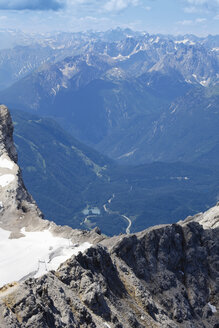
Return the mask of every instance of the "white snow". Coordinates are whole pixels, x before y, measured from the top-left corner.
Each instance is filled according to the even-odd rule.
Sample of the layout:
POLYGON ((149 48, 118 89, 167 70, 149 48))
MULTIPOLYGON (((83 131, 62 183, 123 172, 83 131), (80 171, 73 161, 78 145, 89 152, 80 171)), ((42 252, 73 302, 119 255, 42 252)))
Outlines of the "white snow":
POLYGON ((51 90, 51 94, 56 95, 56 91, 53 87, 51 90))
POLYGON ((210 78, 206 79, 208 80, 204 80, 200 81, 200 84, 205 87, 206 86, 208 86, 210 82, 210 78))
POLYGON ((2 155, 0 158, 0 168, 6 168, 11 170, 11 168, 12 170, 14 166, 14 162, 6 158, 2 158, 4 157, 2 155))
POLYGON ((111 326, 106 322, 104 322, 104 323, 106 327, 111 328, 111 326))
POLYGON ((175 41, 176 44, 180 44, 181 43, 185 44, 190 41, 187 39, 183 39, 185 40, 179 40, 175 41))
POLYGON ((126 157, 130 157, 131 156, 136 152, 137 148, 135 149, 134 150, 124 154, 117 158, 120 159, 126 157))
POLYGON ((153 43, 158 43, 160 41, 160 37, 158 35, 155 40, 154 39, 153 43))
POLYGON ((214 306, 209 302, 208 304, 212 312, 212 313, 216 313, 217 311, 216 307, 214 306))
POLYGON ((130 55, 124 56, 121 54, 117 55, 119 56, 112 57, 112 59, 116 60, 119 59, 117 60, 122 60, 128 58, 130 58, 130 55))
POLYGON ((173 108, 173 110, 171 107, 169 108, 172 109, 171 113, 171 114, 175 113, 178 107, 178 105, 175 105, 173 108))
POLYGON ((69 79, 77 72, 76 65, 70 66, 68 64, 62 69, 59 70, 62 72, 63 76, 67 77, 69 79))
POLYGON ((170 177, 171 180, 178 180, 179 181, 186 180, 186 181, 190 179, 189 177, 170 177))
POLYGON ((197 81, 197 75, 196 74, 192 74, 192 75, 197 81))
POLYGON ((59 266, 62 263, 72 256, 73 254, 77 255, 80 251, 83 252, 92 245, 90 243, 86 242, 78 246, 73 245, 69 239, 53 236, 51 232, 48 230, 36 232, 27 232, 22 229, 21 232, 26 236, 18 239, 9 239, 10 231, 7 231, 0 228, 0 287, 6 284, 14 281, 18 281, 27 276, 34 277, 38 277, 51 270, 56 270, 59 266))
POLYGON ((189 45, 195 45, 195 42, 192 41, 188 39, 183 39, 185 40, 178 40, 174 42, 177 44, 181 44, 181 43, 185 44, 189 43, 189 45))
POLYGON ((12 174, 5 174, 1 176, 0 177, 0 186, 3 187, 4 187, 10 184, 15 178, 16 177, 12 174))

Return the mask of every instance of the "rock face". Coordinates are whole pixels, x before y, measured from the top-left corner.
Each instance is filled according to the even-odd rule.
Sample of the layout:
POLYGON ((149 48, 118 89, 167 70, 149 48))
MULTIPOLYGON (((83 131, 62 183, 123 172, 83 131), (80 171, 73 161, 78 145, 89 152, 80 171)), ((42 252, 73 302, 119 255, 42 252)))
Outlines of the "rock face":
POLYGON ((205 229, 210 229, 219 228, 219 203, 218 201, 217 205, 211 208, 207 211, 203 213, 199 213, 194 216, 190 216, 183 221, 185 222, 179 222, 183 225, 186 224, 191 221, 194 221, 200 223, 203 227, 205 229))
POLYGON ((11 118, 9 113, 7 107, 6 107, 2 105, 0 107, 0 123, 1 127, 0 134, 0 154, 1 156, 6 153, 8 154, 12 161, 17 162, 17 154, 16 149, 13 142, 13 127, 11 118))
MULTIPOLYGON (((53 222, 43 219, 43 215, 36 203, 25 187, 22 177, 21 171, 17 163, 17 152, 13 140, 13 125, 9 110, 6 106, 0 104, 0 228, 12 231, 12 237, 20 234, 19 232, 23 227, 28 231, 37 231, 45 229, 50 229, 55 234, 60 234, 67 237, 75 235, 76 239, 75 242, 78 242, 78 238, 86 239, 89 234, 85 232, 81 233, 77 230, 73 233, 72 229, 68 227, 61 227, 54 224, 53 222)), ((96 232, 92 233, 97 237, 99 236, 96 232)))
POLYGON ((1 227, 12 232, 12 237, 18 237, 22 227, 31 230, 43 229, 50 227, 52 232, 58 235, 67 235, 79 242, 90 241, 94 244, 85 251, 72 256, 57 269, 35 278, 29 278, 23 281, 11 283, 0 288, 0 328, 57 327, 80 328, 102 328, 106 327, 113 328, 179 328, 219 328, 219 322, 219 248, 218 229, 219 206, 177 224, 153 227, 137 234, 116 236, 111 238, 102 237, 97 229, 91 233, 59 227, 41 218, 41 213, 23 185, 19 169, 16 163, 16 153, 12 139, 12 127, 8 111, 5 107, 0 107, 0 113, 2 125, 1 140, 2 140, 0 161, 1 167, 0 175, 2 207, 1 227), (10 182, 8 177, 1 180, 2 176, 9 174, 14 175, 14 179, 10 182), (20 219, 21 213, 24 218, 20 219))
POLYGON ((5 106, 0 106, 0 244, 0 287, 14 280, 22 281, 29 277, 37 277, 50 270, 57 269, 60 264, 72 255, 84 250, 104 237, 94 231, 88 232, 78 230, 74 230, 66 226, 61 227, 50 221, 44 220, 41 212, 32 197, 25 188, 22 177, 20 168, 17 164, 17 153, 13 141, 13 126, 9 111, 5 106))
POLYGON ((17 163, 17 154, 13 140, 13 126, 10 114, 8 110, 5 106, 0 106, 0 184, 1 214, 1 219, 0 226, 12 231, 14 234, 18 234, 21 227, 29 225, 38 225, 44 221, 40 220, 43 216, 33 199, 26 189, 23 182, 20 169, 17 163))
POLYGON ((218 257, 219 252, 218 229, 205 230, 196 222, 191 222, 183 227, 177 224, 149 229, 135 235, 121 236, 103 240, 100 244, 88 249, 84 254, 80 253, 62 264, 56 272, 51 272, 37 279, 30 279, 18 285, 7 286, 0 291, 0 327, 109 327, 113 328, 148 327, 167 327, 171 328, 184 327, 189 328, 218 327, 219 317, 217 310, 219 303, 218 294, 219 290, 218 257))

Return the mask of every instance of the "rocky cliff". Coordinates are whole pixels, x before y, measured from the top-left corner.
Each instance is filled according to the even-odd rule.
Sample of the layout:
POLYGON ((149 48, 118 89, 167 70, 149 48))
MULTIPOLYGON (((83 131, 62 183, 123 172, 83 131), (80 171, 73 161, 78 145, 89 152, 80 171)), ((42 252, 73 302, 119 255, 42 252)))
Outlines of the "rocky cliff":
MULTIPOLYGON (((25 187, 22 177, 21 171, 17 163, 17 153, 13 139, 13 125, 9 110, 6 106, 0 104, 0 201, 0 227, 11 231, 15 237, 23 227, 28 231, 39 231, 45 229, 50 229, 55 234, 62 234, 62 236, 72 236, 77 234, 81 235, 78 230, 74 231, 68 227, 63 227, 55 225, 52 221, 44 220, 43 215, 36 203, 25 187)), ((83 235, 91 235, 84 232, 83 232, 83 235)))
MULTIPOLYGON (((4 107, 0 107, 1 129, 1 158, 0 194, 2 201, 2 217, 1 230, 13 232, 9 238, 21 237, 17 240, 25 240, 27 231, 36 231, 48 229, 56 236, 68 237, 71 241, 80 243, 89 242, 88 246, 80 252, 75 252, 55 270, 38 271, 38 275, 30 274, 16 282, 11 282, 0 289, 0 327, 68 327, 113 328, 150 327, 219 328, 219 322, 218 310, 219 304, 219 242, 218 238, 219 222, 219 205, 205 213, 196 215, 176 224, 153 227, 136 234, 115 236, 111 238, 100 236, 98 230, 89 233, 81 231, 58 227, 42 219, 41 213, 24 187, 19 169, 16 163, 16 153, 12 140, 12 127, 8 110, 4 107), (6 178, 1 178, 12 173, 15 178, 6 178)), ((58 257, 57 250, 49 252, 49 261, 44 260, 46 267, 52 261, 54 256, 58 257)), ((0 265, 2 256, 0 251, 0 265)))
POLYGON ((23 182, 20 169, 17 163, 17 154, 13 139, 13 127, 11 117, 8 110, 5 106, 0 106, 0 182, 1 216, 0 227, 8 228, 10 230, 14 233, 19 233, 21 227, 31 223, 36 225, 41 222, 42 214, 31 196, 26 189, 23 182))

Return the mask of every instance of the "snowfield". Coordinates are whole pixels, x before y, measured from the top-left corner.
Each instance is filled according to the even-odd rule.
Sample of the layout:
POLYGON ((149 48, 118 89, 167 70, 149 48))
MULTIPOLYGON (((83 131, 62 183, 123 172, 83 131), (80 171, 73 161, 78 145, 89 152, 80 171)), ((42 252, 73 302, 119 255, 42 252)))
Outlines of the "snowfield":
POLYGON ((12 170, 14 166, 14 162, 3 156, 1 156, 0 159, 0 168, 6 168, 12 170))
POLYGON ((15 176, 12 174, 3 174, 5 175, 1 175, 0 178, 0 185, 1 187, 5 187, 9 185, 13 180, 14 182, 15 176))
POLYGON ((26 232, 24 228, 20 231, 26 236, 16 239, 9 239, 10 231, 7 231, 0 228, 0 287, 8 283, 21 280, 28 277, 38 277, 51 270, 56 270, 59 266, 62 263, 72 256, 84 251, 88 248, 92 246, 90 243, 86 242, 80 245, 76 245, 72 244, 71 240, 64 238, 53 236, 51 232, 48 230, 36 232, 26 232))

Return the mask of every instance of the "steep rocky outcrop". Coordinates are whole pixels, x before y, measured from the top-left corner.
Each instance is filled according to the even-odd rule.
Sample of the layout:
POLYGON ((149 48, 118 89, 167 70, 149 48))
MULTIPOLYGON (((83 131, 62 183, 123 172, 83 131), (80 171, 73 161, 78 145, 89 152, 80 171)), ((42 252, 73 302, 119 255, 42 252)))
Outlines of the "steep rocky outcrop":
POLYGON ((0 184, 1 214, 0 226, 11 230, 14 234, 18 234, 21 227, 33 225, 33 226, 37 226, 44 221, 40 220, 43 216, 33 199, 26 189, 23 182, 20 169, 17 163, 17 152, 13 140, 13 126, 10 114, 6 106, 0 106, 0 184))
MULTIPOLYGON (((13 125, 9 110, 6 106, 0 104, 0 228, 12 231, 12 237, 21 236, 20 231, 23 227, 28 231, 35 231, 46 229, 50 229, 55 234, 69 237, 73 236, 77 236, 75 242, 78 242, 78 238, 86 237, 90 235, 83 231, 75 230, 75 231, 68 227, 63 227, 55 225, 53 222, 43 219, 43 215, 36 203, 25 187, 22 177, 21 171, 17 163, 17 153, 13 139, 13 125)), ((95 238, 100 236, 94 232, 95 238)))
POLYGON ((106 239, 96 246, 88 249, 84 254, 80 253, 62 264, 57 271, 51 272, 37 279, 30 279, 20 284, 6 287, 0 291, 0 316, 1 327, 109 327, 113 328, 148 327, 193 327, 197 328, 218 327, 219 316, 217 310, 219 303, 218 294, 219 290, 218 280, 219 250, 218 229, 205 229, 196 222, 191 222, 184 226, 177 224, 153 228, 134 235, 122 236, 106 239))
MULTIPOLYGON (((218 225, 219 209, 218 205, 206 212, 187 219, 179 224, 156 226, 136 234, 115 236, 111 238, 103 237, 97 229, 91 233, 59 227, 42 219, 40 212, 23 185, 19 169, 16 163, 16 154, 11 137, 7 140, 6 133, 3 133, 2 140, 0 161, 1 165, 0 189, 3 206, 1 227, 14 233, 11 237, 18 237, 22 227, 31 230, 43 229, 50 227, 53 234, 69 237, 80 242, 89 241, 93 244, 83 252, 78 252, 61 264, 57 270, 52 270, 36 278, 31 277, 20 281, 7 284, 0 289, 0 328, 57 327, 80 328, 138 328, 178 328, 219 328, 219 252, 218 225), (14 174, 15 178, 8 184, 6 190, 3 184, 7 179, 1 179, 5 174, 14 174), (24 196, 19 198, 16 194, 20 186, 24 196), (21 213, 24 217, 24 222, 20 217, 21 213), (26 204, 25 210, 22 203, 26 204)), ((4 107, 0 107, 0 113, 3 131, 12 131, 8 110, 4 107)), ((51 260, 55 253, 50 253, 51 260)))
POLYGON ((54 222, 43 219, 43 215, 32 197, 28 192, 24 185, 20 168, 17 163, 17 153, 13 141, 13 126, 9 111, 5 106, 0 106, 0 240, 1 244, 0 251, 0 287, 14 280, 22 281, 29 277, 37 277, 53 269, 57 269, 60 263, 64 261, 73 254, 83 251, 91 245, 103 239, 101 235, 95 231, 88 232, 79 230, 74 230, 66 226, 58 226, 54 222))

